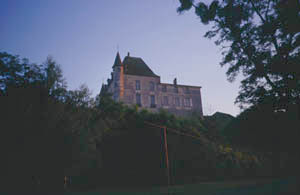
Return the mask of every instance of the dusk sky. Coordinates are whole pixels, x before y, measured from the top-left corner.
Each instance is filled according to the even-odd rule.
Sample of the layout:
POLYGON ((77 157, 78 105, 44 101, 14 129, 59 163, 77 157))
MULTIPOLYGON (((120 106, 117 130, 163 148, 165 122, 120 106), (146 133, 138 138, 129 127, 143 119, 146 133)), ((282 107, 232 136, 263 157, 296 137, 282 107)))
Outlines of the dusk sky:
POLYGON ((172 83, 174 78, 177 78, 178 84, 202 86, 202 97, 204 114, 212 114, 217 111, 228 113, 236 116, 240 111, 238 106, 233 104, 239 90, 240 80, 230 83, 226 79, 226 67, 221 68, 219 64, 222 58, 220 47, 214 45, 214 41, 202 37, 210 27, 202 24, 192 10, 179 15, 176 10, 179 5, 179 0, 1 0, 0 11, 0 51, 18 55, 28 58, 30 62, 43 63, 49 54, 61 65, 69 89, 75 89, 84 83, 93 91, 93 96, 99 93, 102 84, 110 76, 118 45, 122 60, 129 51, 131 56, 141 57, 154 72, 161 77, 161 82, 172 83))

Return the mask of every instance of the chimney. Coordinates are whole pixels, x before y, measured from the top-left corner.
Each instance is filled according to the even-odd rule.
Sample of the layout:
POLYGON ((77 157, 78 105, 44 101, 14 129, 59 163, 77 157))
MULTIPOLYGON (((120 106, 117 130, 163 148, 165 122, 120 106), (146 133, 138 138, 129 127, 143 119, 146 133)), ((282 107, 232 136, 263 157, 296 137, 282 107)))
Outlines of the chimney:
POLYGON ((130 56, 130 52, 128 52, 127 54, 128 58, 130 56))
POLYGON ((177 85, 177 79, 176 77, 173 81, 173 84, 176 85, 177 85))

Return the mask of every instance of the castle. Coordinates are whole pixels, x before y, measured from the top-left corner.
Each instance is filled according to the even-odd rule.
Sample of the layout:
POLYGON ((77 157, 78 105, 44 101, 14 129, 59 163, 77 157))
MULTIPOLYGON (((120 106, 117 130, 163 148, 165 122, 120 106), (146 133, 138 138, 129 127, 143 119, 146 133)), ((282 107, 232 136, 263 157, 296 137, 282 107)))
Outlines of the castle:
POLYGON ((178 116, 186 116, 195 113, 203 116, 200 86, 190 86, 177 84, 177 80, 175 77, 173 84, 161 83, 160 76, 156 75, 141 58, 135 57, 131 57, 129 53, 122 62, 118 51, 112 69, 111 78, 107 80, 107 84, 103 84, 100 93, 107 92, 113 95, 112 96, 113 100, 122 102, 128 105, 134 105, 136 104, 140 107, 145 108, 156 113, 160 109, 164 109, 178 116))

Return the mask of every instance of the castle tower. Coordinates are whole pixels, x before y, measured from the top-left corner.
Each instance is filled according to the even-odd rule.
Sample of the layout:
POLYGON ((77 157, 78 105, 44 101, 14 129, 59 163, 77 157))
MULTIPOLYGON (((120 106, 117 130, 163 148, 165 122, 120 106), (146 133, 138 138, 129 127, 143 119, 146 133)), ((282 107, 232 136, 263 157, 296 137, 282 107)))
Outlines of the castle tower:
POLYGON ((113 82, 113 96, 114 100, 119 101, 123 99, 124 93, 124 67, 121 60, 119 53, 118 51, 117 53, 114 64, 112 68, 113 68, 112 78, 113 82))

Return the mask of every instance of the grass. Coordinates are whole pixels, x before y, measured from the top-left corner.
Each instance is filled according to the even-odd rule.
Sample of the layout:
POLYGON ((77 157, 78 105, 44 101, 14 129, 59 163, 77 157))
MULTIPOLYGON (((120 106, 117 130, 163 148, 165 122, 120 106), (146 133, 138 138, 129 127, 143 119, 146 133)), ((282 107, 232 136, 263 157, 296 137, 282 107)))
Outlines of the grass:
POLYGON ((69 192, 64 194, 71 195, 113 195, 126 194, 131 195, 146 194, 150 195, 159 194, 190 195, 194 194, 207 195, 283 195, 298 194, 296 191, 297 185, 296 181, 293 177, 288 179, 276 179, 272 180, 250 181, 235 181, 207 183, 192 184, 177 186, 172 186, 168 189, 167 187, 155 187, 147 189, 113 189, 107 190, 99 189, 98 191, 90 192, 69 192))

